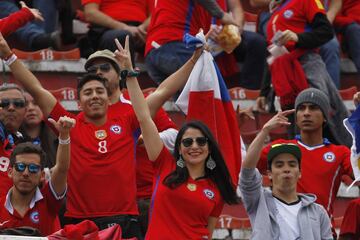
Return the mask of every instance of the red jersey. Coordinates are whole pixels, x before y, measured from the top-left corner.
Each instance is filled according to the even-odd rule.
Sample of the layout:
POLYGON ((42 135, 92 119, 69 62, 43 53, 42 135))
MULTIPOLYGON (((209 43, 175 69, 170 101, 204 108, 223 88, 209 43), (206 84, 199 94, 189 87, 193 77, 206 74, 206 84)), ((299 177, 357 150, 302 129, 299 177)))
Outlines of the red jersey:
POLYGON ((116 20, 120 21, 131 22, 129 21, 138 22, 144 22, 150 14, 153 8, 154 4, 154 0, 81 0, 83 6, 90 3, 95 3, 99 5, 99 10, 105 14, 116 20))
POLYGON ((31 202, 28 210, 23 217, 14 209, 10 201, 11 190, 6 196, 0 198, 0 229, 12 228, 17 227, 23 226, 27 226, 35 228, 39 230, 42 236, 46 236, 52 234, 60 229, 60 225, 58 217, 58 213, 60 209, 62 200, 65 195, 58 197, 55 192, 51 188, 48 182, 41 190, 38 187, 31 202))
MULTIPOLYGON (((136 174, 137 194, 137 198, 150 198, 152 194, 152 189, 154 173, 153 163, 149 160, 144 145, 136 145, 136 174)), ((129 98, 128 92, 124 92, 120 97, 120 101, 115 104, 111 105, 109 109, 109 114, 123 114, 130 111, 133 111, 133 109, 130 101, 128 100, 129 98)), ((161 132, 167 129, 172 128, 176 129, 177 127, 173 122, 168 116, 166 112, 161 108, 157 113, 154 119, 156 125, 159 132, 161 132)))
MULTIPOLYGON (((319 13, 325 14, 325 10, 321 0, 287 0, 274 11, 268 23, 267 28, 267 41, 270 43, 273 37, 277 31, 281 31, 290 30, 298 34, 301 33, 306 32, 311 30, 308 24, 312 22, 316 14, 319 13)), ((285 45, 288 50, 293 50, 295 47, 295 42, 290 41, 285 45)))
POLYGON ((197 1, 189 0, 173 1, 175 0, 157 0, 156 5, 153 11, 150 24, 149 26, 145 50, 145 55, 153 48, 152 43, 153 41, 161 45, 173 41, 182 41, 184 34, 189 33, 192 35, 196 35, 201 27, 205 33, 209 30, 211 23, 211 16, 197 1))
POLYGON ((22 9, 16 12, 11 14, 7 17, 2 19, 0 19, 0 30, 1 34, 5 37, 16 31, 19 28, 23 26, 34 19, 34 15, 32 14, 28 8, 22 8, 22 9))
POLYGON ((360 2, 357 0, 343 0, 342 3, 342 8, 340 12, 338 14, 334 21, 334 25, 342 27, 352 23, 353 22, 360 24, 360 2))
POLYGON ((350 202, 345 212, 344 216, 340 230, 340 236, 343 234, 354 234, 354 238, 351 239, 360 239, 360 198, 359 198, 350 202))
POLYGON ((0 125, 0 197, 5 196, 13 184, 11 179, 8 176, 8 169, 10 166, 10 155, 14 148, 13 140, 12 136, 8 134, 4 128, 4 127, 1 122, 0 125))
POLYGON ((332 144, 326 139, 324 140, 324 144, 312 147, 307 146, 299 140, 287 140, 279 139, 270 144, 262 150, 261 158, 258 165, 259 169, 263 172, 266 168, 267 160, 267 153, 269 152, 271 144, 282 142, 289 142, 298 144, 302 152, 301 169, 301 177, 298 182, 297 191, 301 193, 314 193, 317 197, 316 202, 322 205, 327 211, 330 217, 333 213, 333 204, 337 194, 340 184, 342 175, 346 174, 350 176, 354 174, 353 173, 350 161, 350 150, 345 146, 332 144))
MULTIPOLYGON (((114 117, 109 114, 105 124, 101 126, 96 126, 86 121, 83 113, 79 113, 75 118, 77 123, 70 133, 71 137, 71 160, 68 178, 67 211, 65 215, 69 217, 80 218, 85 218, 128 214, 137 215, 138 211, 136 204, 135 157, 135 145, 138 138, 139 126, 135 115, 133 111, 114 117)), ((58 102, 51 113, 51 117, 56 120, 60 117, 69 114, 58 102)))
POLYGON ((207 227, 209 217, 218 217, 222 211, 223 205, 223 200, 215 184, 208 178, 202 178, 194 180, 190 177, 186 182, 174 189, 169 188, 162 183, 166 176, 176 169, 176 161, 169 151, 164 147, 154 165, 157 171, 154 180, 154 188, 150 210, 149 227, 145 238, 150 240, 154 239, 159 240, 164 239, 208 239, 209 233, 207 227))

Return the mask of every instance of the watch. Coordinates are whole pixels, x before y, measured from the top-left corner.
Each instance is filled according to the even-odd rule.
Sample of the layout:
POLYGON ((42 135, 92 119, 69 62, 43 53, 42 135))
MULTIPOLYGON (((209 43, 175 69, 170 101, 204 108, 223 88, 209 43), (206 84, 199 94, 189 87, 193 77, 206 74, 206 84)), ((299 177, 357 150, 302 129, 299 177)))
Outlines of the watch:
POLYGON ((136 71, 132 71, 125 69, 126 70, 122 70, 120 73, 121 80, 122 79, 126 79, 128 77, 135 77, 139 76, 140 72, 136 71))
POLYGON ((140 72, 136 71, 132 71, 125 69, 120 71, 120 79, 119 86, 120 84, 120 89, 125 88, 126 88, 126 81, 127 77, 135 77, 139 76, 140 72))

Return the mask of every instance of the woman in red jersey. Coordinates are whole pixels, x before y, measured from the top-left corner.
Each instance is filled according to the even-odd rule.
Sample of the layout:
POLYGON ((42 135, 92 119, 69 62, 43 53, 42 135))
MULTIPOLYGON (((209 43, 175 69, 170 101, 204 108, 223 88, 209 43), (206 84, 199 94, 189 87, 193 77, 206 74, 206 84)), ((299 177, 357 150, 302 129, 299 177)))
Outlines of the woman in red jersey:
MULTIPOLYGON (((211 239, 212 233, 222 209, 224 202, 231 204, 237 203, 237 197, 231 181, 230 175, 217 143, 206 125, 197 121, 188 122, 180 129, 175 142, 174 153, 172 154, 165 148, 154 123, 136 78, 128 74, 133 71, 128 48, 128 37, 124 49, 118 44, 119 49, 116 54, 123 70, 127 71, 126 82, 132 104, 139 122, 145 146, 150 160, 154 161, 156 172, 154 179, 153 194, 150 209, 150 219, 146 239, 211 239)), ((191 61, 195 63, 203 50, 197 49, 192 57, 191 61)), ((181 73, 181 69, 172 76, 176 78, 181 73)))

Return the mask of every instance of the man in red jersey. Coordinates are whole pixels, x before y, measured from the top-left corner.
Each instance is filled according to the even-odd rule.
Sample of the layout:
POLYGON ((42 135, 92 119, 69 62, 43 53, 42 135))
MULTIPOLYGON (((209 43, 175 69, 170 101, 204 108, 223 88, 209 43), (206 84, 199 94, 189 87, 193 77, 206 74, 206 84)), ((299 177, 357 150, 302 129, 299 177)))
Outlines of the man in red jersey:
MULTIPOLYGON (((120 73, 120 68, 113 52, 106 50, 98 51, 89 56, 85 64, 85 70, 90 73, 94 73, 109 80, 110 100, 111 104, 108 110, 113 114, 125 114, 125 113, 133 110, 127 90, 124 88, 121 89, 119 85, 120 73)), ((139 209, 139 219, 143 236, 145 236, 148 220, 148 212, 152 191, 154 171, 153 164, 149 160, 142 142, 142 136, 139 137, 136 147, 136 174, 137 196, 137 201, 139 209)), ((173 151, 175 139, 177 134, 176 125, 171 120, 164 110, 161 108, 157 113, 154 119, 162 140, 167 148, 171 151, 173 151)))
MULTIPOLYGON (((302 176, 297 185, 297 191, 303 193, 314 193, 317 197, 317 203, 321 204, 327 211, 331 219, 334 211, 333 206, 340 184, 342 175, 347 175, 352 176, 353 174, 350 162, 350 151, 346 146, 333 144, 327 139, 323 137, 323 127, 328 123, 330 105, 327 96, 320 90, 313 88, 308 88, 300 93, 297 97, 295 102, 296 116, 296 124, 300 131, 300 135, 297 135, 294 140, 288 140, 288 142, 299 144, 302 154, 301 170, 302 176)), ((263 149, 259 165, 259 169, 266 170, 266 158, 270 148, 274 143, 286 141, 281 139, 271 143, 271 144, 263 149)))
POLYGON ((60 229, 60 224, 57 215, 66 192, 67 180, 67 174, 70 163, 70 137, 69 132, 75 123, 74 119, 66 117, 61 117, 58 122, 52 121, 59 132, 59 146, 57 152, 57 157, 56 164, 52 170, 51 179, 41 189, 39 186, 44 179, 45 175, 43 170, 46 163, 46 155, 39 145, 36 145, 30 142, 21 143, 16 146, 11 156, 10 163, 9 176, 13 182, 13 186, 6 195, 0 198, 0 216, 1 222, 0 229, 12 228, 16 227, 27 226, 35 228, 39 230, 42 236, 46 236, 60 229))
POLYGON ((10 155, 12 151, 19 139, 20 135, 18 132, 19 127, 20 127, 25 115, 26 109, 26 103, 23 90, 15 84, 4 84, 0 86, 0 196, 4 196, 8 191, 12 185, 12 181, 8 176, 7 172, 10 166, 10 155))
MULTIPOLYGON (((74 223, 87 219, 91 219, 102 229, 117 223, 121 225, 124 238, 137 237, 141 239, 137 218, 138 212, 136 203, 135 158, 135 146, 139 133, 139 127, 135 114, 131 111, 124 114, 108 114, 109 97, 108 90, 108 81, 100 76, 90 74, 84 76, 78 84, 78 93, 80 105, 82 112, 76 116, 77 124, 71 133, 72 137, 71 162, 69 173, 69 191, 67 197, 67 210, 65 214, 74 223)), ((50 116, 55 119, 64 114, 69 115, 50 92, 43 88, 40 83, 32 73, 25 68, 19 60, 15 60, 9 67, 17 80, 21 82, 38 103, 45 116, 50 116)), ((201 48, 195 52, 193 57, 178 71, 172 75, 158 87, 156 91, 146 99, 153 117, 161 105, 185 84, 201 52, 201 48)), ((6 57, 13 55, 5 40, 0 37, 0 57, 6 57)), ((124 70, 121 75, 124 79, 137 73, 124 70)))

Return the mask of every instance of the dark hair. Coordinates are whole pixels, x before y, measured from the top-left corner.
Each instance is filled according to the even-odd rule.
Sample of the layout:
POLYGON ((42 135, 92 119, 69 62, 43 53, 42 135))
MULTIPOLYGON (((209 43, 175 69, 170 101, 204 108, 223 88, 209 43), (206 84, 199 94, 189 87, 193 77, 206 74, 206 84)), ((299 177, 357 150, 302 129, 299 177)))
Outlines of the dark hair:
POLYGON ((32 153, 38 154, 40 158, 40 163, 41 169, 43 169, 46 163, 46 154, 39 145, 36 145, 30 142, 25 142, 17 145, 11 154, 10 159, 10 163, 13 167, 16 161, 16 156, 18 155, 32 153))
POLYGON ((24 92, 24 90, 18 85, 14 83, 4 83, 0 85, 0 92, 2 92, 10 90, 18 90, 20 92, 24 99, 25 99, 24 92))
MULTIPOLYGON (((229 204, 234 204, 238 203, 238 198, 236 195, 235 189, 233 184, 228 170, 221 152, 216 141, 211 132, 209 128, 203 123, 199 121, 192 121, 185 123, 179 131, 176 138, 174 149, 174 156, 176 162, 179 157, 179 150, 182 138, 186 130, 190 128, 198 129, 208 140, 208 145, 210 154, 213 159, 216 163, 216 167, 212 170, 205 167, 205 175, 213 181, 219 190, 222 197, 225 202, 229 204)), ((164 179, 163 184, 173 189, 177 187, 188 180, 189 174, 187 167, 181 168, 177 166, 175 170, 171 173, 164 179)))
POLYGON ((107 79, 92 73, 88 73, 88 74, 83 75, 80 79, 77 85, 77 89, 78 99, 80 99, 80 92, 85 84, 90 81, 94 81, 92 80, 98 81, 103 84, 103 85, 105 88, 108 95, 109 95, 110 92, 109 87, 108 81, 107 79))

